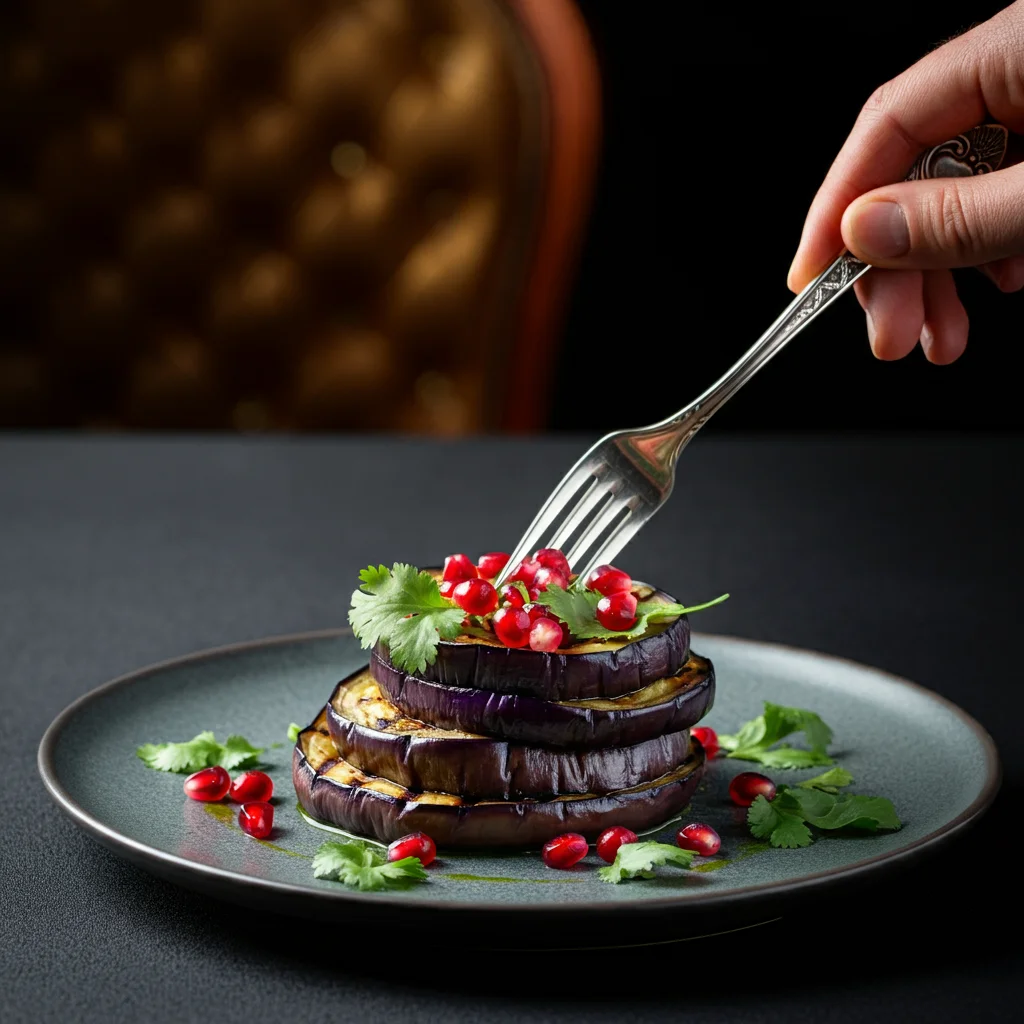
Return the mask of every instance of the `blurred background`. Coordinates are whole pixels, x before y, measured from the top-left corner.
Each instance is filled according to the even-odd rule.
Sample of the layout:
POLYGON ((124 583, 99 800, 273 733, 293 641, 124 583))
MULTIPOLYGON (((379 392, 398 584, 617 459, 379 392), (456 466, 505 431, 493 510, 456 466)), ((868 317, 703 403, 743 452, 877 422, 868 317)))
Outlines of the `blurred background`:
MULTIPOLYGON (((594 431, 644 423, 675 411, 711 382, 756 339, 790 299, 784 281, 809 201, 869 92, 932 48, 1004 5, 894 5, 884 19, 793 4, 734 13, 647 0, 174 0, 6 0, 0 17, 0 427, 10 429, 301 431, 362 430, 458 436, 482 432, 594 431)), ((975 271, 957 275, 973 326, 968 353, 953 367, 931 367, 919 352, 895 365, 873 360, 853 295, 818 320, 711 423, 710 430, 1020 429, 1024 416, 1005 357, 1020 338, 1024 298, 1002 296, 975 271)))

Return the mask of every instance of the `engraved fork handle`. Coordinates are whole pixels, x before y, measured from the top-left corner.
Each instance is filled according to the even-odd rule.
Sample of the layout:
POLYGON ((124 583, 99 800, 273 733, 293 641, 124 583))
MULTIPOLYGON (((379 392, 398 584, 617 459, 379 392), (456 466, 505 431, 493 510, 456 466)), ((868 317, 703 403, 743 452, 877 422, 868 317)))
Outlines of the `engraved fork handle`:
MULTIPOLYGON (((678 457, 685 445, 722 405, 797 334, 872 267, 845 250, 828 268, 802 291, 760 338, 724 376, 678 413, 638 433, 642 435, 627 443, 634 459, 639 459, 652 479, 659 482, 670 480, 678 457)), ((1009 135, 1005 127, 997 124, 986 124, 974 128, 921 154, 905 180, 976 175, 997 170, 1005 159, 1009 135)))

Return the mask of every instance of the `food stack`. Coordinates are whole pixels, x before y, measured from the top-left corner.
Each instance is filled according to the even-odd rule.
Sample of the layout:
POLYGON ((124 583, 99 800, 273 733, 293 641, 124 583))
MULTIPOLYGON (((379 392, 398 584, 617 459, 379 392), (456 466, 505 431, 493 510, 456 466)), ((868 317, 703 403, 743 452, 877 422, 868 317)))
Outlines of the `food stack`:
MULTIPOLYGON (((674 817, 689 803, 704 768, 704 753, 688 732, 712 707, 715 684, 712 662, 691 650, 688 618, 682 614, 652 622, 640 636, 629 639, 579 639, 570 635, 554 651, 508 646, 478 616, 464 633, 437 642, 434 660, 414 672, 399 664, 383 640, 372 646, 369 663, 340 681, 314 722, 299 734, 293 758, 293 777, 300 804, 312 817, 386 843, 413 832, 425 832, 441 847, 484 848, 538 847, 562 832, 577 832, 591 840, 614 824, 642 833, 674 817)), ((656 603, 678 607, 671 596, 634 582, 630 592, 649 610, 656 603)))

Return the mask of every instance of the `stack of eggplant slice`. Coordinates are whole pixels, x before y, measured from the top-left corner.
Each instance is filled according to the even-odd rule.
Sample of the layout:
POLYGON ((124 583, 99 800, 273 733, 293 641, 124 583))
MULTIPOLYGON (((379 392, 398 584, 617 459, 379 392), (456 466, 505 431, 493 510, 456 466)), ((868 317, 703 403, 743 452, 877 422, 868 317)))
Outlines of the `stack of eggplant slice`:
MULTIPOLYGON (((691 744, 688 732, 712 707, 715 683, 712 662, 690 650, 689 622, 682 616, 651 627, 641 638, 628 642, 584 641, 551 653, 509 648, 478 636, 440 642, 436 661, 415 676, 395 666, 381 643, 371 651, 370 663, 341 681, 314 722, 299 735, 293 758, 293 777, 300 804, 312 816, 348 831, 389 842, 412 832, 425 832, 441 847, 484 848, 538 847, 562 831, 578 832, 592 840, 604 829, 617 824, 641 833, 677 815, 689 802, 703 772, 704 758, 699 744, 691 744)), ((670 596, 643 586, 645 598, 673 602, 670 596)))

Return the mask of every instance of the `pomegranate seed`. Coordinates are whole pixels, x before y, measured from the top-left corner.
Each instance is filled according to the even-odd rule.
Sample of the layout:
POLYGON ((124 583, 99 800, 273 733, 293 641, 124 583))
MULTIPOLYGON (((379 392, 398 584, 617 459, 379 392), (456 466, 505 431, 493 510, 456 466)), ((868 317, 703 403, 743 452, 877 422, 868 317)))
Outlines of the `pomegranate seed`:
POLYGON ((488 579, 493 579, 498 575, 508 562, 509 554, 502 552, 491 552, 481 556, 477 564, 477 569, 480 577, 488 579))
POLYGON ((492 623, 495 633, 505 646, 513 648, 525 647, 529 643, 530 623, 529 616, 521 609, 509 607, 502 607, 497 610, 492 619, 492 623))
POLYGON ((238 816, 239 827, 246 833, 258 839, 264 839, 268 837, 273 829, 274 807, 268 802, 251 802, 242 805, 238 816))
POLYGON ((522 606, 524 611, 528 613, 531 623, 535 622, 541 618, 553 618, 550 610, 546 605, 535 602, 531 602, 522 606))
POLYGON ((542 860, 549 868, 566 869, 573 866, 586 856, 588 849, 587 840, 581 835, 573 833, 566 833, 555 838, 546 843, 542 849, 542 860))
POLYGON ((443 580, 439 585, 439 591, 442 597, 447 599, 452 600, 452 593, 459 580, 443 580))
POLYGON ((563 632, 559 624, 550 618, 542 617, 534 621, 530 628, 529 639, 529 645, 532 650, 540 652, 551 652, 557 650, 561 645, 563 637, 563 632))
POLYGON ((452 600, 470 615, 486 615, 493 611, 498 605, 498 595, 493 585, 486 580, 477 578, 459 581, 452 592, 452 600))
POLYGON ((620 592, 628 592, 632 589, 633 583, 629 575, 609 564, 605 564, 597 567, 589 574, 586 580, 586 587, 607 596, 620 592))
POLYGON ((719 743, 717 735, 715 731, 709 727, 698 727, 690 729, 691 738, 699 742, 703 749, 707 759, 712 759, 719 753, 719 743))
POLYGON ((773 799, 776 794, 776 786, 770 778, 755 772, 743 772, 733 778, 729 786, 729 794, 734 803, 743 807, 747 807, 751 805, 758 795, 762 795, 769 801, 773 799))
POLYGON ((679 830, 676 837, 677 846, 685 850, 689 850, 706 857, 715 855, 721 847, 721 840, 717 832, 708 825, 701 823, 691 823, 679 830))
POLYGON ((191 799, 207 802, 219 801, 226 796, 231 786, 231 778, 227 771, 221 766, 213 766, 201 770, 190 775, 184 782, 184 791, 191 799))
POLYGON ((629 592, 617 592, 608 596, 602 597, 597 606, 596 615, 599 622, 608 630, 619 632, 630 630, 637 620, 636 612, 637 598, 629 592))
POLYGON ((529 589, 531 593, 546 590, 549 585, 555 585, 564 590, 568 588, 569 583, 568 574, 563 573, 559 570, 545 566, 541 566, 538 570, 534 578, 533 583, 529 589))
POLYGON ((476 578, 478 574, 475 564, 464 554, 452 554, 445 559, 443 573, 443 581, 457 581, 476 578))
POLYGON ((620 846, 638 842, 638 836, 633 831, 621 826, 613 826, 601 833, 597 841, 597 853, 604 860, 609 863, 613 862, 620 846))
POLYGON ((231 784, 229 792, 230 799, 236 803, 263 802, 269 801, 273 793, 273 780, 263 772, 253 770, 244 772, 237 776, 231 784))
POLYGON ((436 858, 436 847, 434 842, 426 833, 418 832, 403 837, 391 843, 387 851, 387 858, 389 862, 400 860, 410 856, 419 858, 424 867, 429 864, 436 858))
POLYGON ((511 584, 506 584, 501 588, 500 595, 503 602, 509 605, 513 608, 520 608, 524 607, 526 600, 519 588, 511 584))
POLYGON ((560 549, 548 548, 542 548, 534 553, 533 560, 541 566, 555 570, 567 579, 570 575, 570 566, 566 556, 560 549))
POLYGON ((533 560, 528 559, 524 559, 517 568, 515 572, 508 578, 510 582, 518 581, 522 582, 529 588, 532 584, 535 576, 540 567, 539 563, 533 560))

